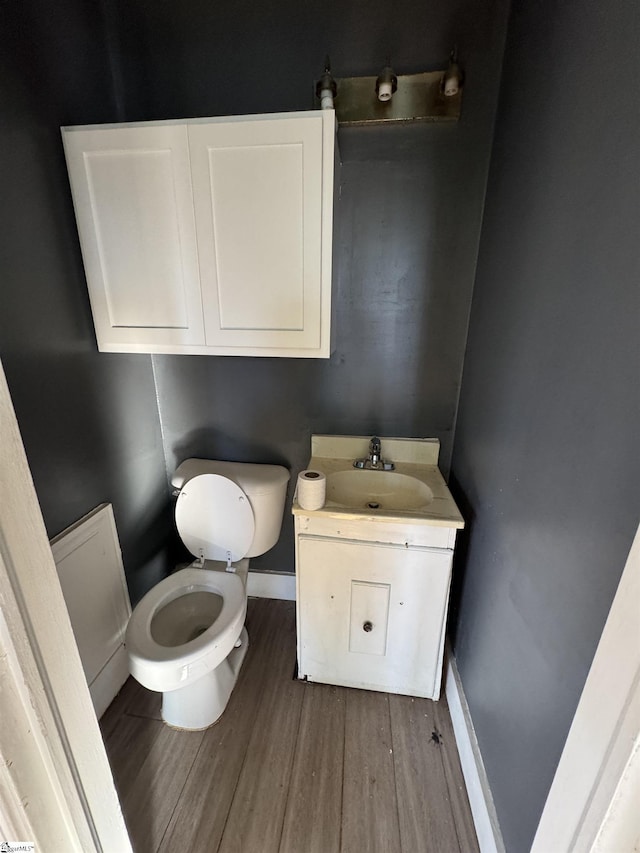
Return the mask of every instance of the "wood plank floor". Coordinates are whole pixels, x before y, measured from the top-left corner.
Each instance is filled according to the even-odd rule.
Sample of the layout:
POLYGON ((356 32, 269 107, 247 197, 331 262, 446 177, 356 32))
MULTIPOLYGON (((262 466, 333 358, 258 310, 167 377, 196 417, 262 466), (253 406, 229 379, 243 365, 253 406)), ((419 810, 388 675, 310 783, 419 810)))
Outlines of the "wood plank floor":
POLYGON ((293 679, 295 660, 295 603, 252 598, 246 620, 251 644, 234 692, 221 720, 205 732, 189 733, 171 730, 160 721, 160 694, 151 693, 130 679, 101 720, 103 735, 135 853, 169 853, 174 850, 188 850, 192 853, 441 853, 476 853, 478 848, 445 698, 439 702, 302 682, 293 679))

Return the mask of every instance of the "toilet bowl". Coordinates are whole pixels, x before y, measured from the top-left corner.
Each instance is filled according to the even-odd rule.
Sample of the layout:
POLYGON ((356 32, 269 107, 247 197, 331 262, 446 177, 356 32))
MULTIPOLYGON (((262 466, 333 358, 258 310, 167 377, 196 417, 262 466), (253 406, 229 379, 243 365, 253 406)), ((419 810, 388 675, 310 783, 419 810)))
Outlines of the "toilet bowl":
POLYGON ((242 635, 246 610, 245 587, 240 575, 219 569, 189 567, 176 572, 159 583, 142 599, 129 623, 125 641, 129 657, 130 674, 147 688, 163 693, 162 717, 170 726, 186 729, 203 729, 216 721, 224 711, 248 646, 248 637, 242 635))
POLYGON ((166 723, 177 728, 195 730, 206 728, 217 721, 226 707, 248 648, 248 635, 244 625, 246 610, 246 585, 249 557, 263 553, 274 545, 279 535, 289 472, 280 466, 220 462, 190 459, 180 465, 171 482, 179 488, 175 514, 177 529, 185 545, 197 559, 193 564, 165 578, 147 593, 135 608, 128 625, 125 640, 131 673, 144 687, 163 693, 162 716, 166 723))

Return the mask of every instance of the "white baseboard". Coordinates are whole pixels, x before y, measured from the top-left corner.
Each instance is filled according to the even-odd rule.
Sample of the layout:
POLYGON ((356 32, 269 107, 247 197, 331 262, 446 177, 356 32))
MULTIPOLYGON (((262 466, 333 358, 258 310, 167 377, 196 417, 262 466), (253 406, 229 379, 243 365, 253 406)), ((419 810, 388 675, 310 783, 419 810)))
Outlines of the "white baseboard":
POLYGON ((256 597, 296 601, 296 578, 294 573, 260 572, 250 570, 248 574, 247 587, 247 594, 251 597, 256 597))
POLYGON ((492 797, 473 725, 454 657, 449 646, 447 648, 446 661, 445 690, 461 764, 481 853, 506 853, 492 797))

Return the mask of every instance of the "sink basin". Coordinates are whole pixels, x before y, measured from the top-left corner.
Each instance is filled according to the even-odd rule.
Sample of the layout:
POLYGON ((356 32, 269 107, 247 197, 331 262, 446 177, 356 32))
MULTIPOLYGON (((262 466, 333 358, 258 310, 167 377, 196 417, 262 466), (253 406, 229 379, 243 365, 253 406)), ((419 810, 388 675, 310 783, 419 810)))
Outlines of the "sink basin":
POLYGON ((432 501, 433 494, 430 488, 423 482, 409 475, 392 472, 350 469, 330 474, 327 478, 326 500, 345 507, 363 510, 385 510, 414 511, 423 509, 432 501))

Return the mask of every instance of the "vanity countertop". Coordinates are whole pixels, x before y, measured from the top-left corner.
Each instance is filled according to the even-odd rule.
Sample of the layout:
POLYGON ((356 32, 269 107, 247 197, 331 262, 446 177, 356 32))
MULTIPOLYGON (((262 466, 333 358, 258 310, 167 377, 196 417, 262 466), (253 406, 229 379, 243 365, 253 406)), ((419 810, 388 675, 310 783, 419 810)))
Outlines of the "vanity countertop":
MULTIPOLYGON (((405 439, 381 438, 383 459, 387 459, 395 464, 394 471, 370 470, 359 471, 353 467, 353 460, 367 457, 370 437, 335 436, 313 435, 312 440, 312 454, 306 469, 322 472, 327 479, 327 498, 323 508, 316 510, 303 509, 298 503, 296 490, 292 507, 293 516, 336 517, 344 519, 362 519, 386 523, 416 524, 460 529, 464 527, 464 521, 437 465, 440 442, 436 439, 405 439), (411 509, 397 507, 403 501, 396 498, 394 507, 385 507, 383 498, 379 508, 370 508, 363 503, 362 508, 346 505, 331 498, 331 475, 352 472, 354 483, 360 475, 368 477, 368 483, 375 483, 378 477, 383 484, 385 477, 396 475, 412 478, 427 487, 432 495, 428 503, 411 509)), ((407 482, 396 476, 393 482, 407 482)))

